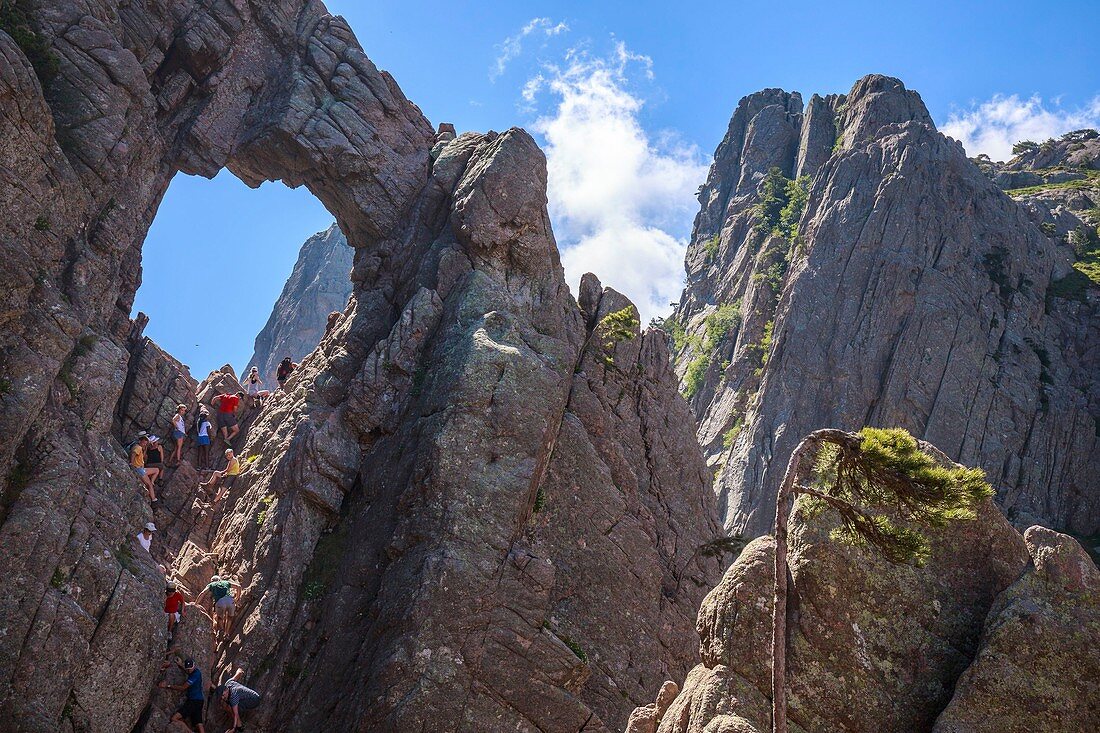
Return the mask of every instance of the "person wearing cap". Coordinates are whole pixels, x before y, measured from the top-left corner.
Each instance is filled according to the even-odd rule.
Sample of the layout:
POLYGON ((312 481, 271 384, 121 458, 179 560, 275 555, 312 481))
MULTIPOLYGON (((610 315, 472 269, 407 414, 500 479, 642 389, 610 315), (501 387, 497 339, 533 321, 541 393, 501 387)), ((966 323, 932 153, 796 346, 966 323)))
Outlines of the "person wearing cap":
POLYGON ((232 591, 233 587, 240 588, 240 584, 233 580, 215 575, 196 599, 196 602, 209 592, 214 602, 214 630, 215 636, 223 635, 228 632, 235 612, 235 603, 232 591))
POLYGON ((149 436, 147 432, 141 431, 130 449, 130 468, 143 484, 151 502, 155 504, 158 500, 155 491, 154 482, 161 472, 155 468, 145 468, 145 452, 149 444, 149 436))
POLYGON ((243 730, 242 713, 258 708, 262 701, 262 696, 254 690, 243 685, 240 681, 244 674, 243 669, 238 669, 231 679, 216 688, 216 694, 225 712, 233 716, 233 731, 243 730))
POLYGON ((197 438, 196 443, 198 453, 197 458, 199 468, 206 468, 210 465, 209 454, 209 447, 212 441, 211 433, 213 428, 209 418, 209 414, 205 407, 200 407, 200 409, 196 423, 197 438))
POLYGON ((169 581, 166 584, 164 610, 167 616, 167 628, 170 640, 172 637, 175 625, 183 621, 182 615, 185 599, 175 582, 169 581))
POLYGON ((145 467, 147 471, 153 470, 157 471, 157 476, 162 475, 165 469, 164 452, 164 446, 160 437, 154 434, 148 434, 149 445, 145 448, 145 467))
POLYGON ((150 521, 146 523, 140 532, 135 536, 140 545, 148 552, 150 551, 153 534, 157 529, 154 523, 150 521))
POLYGON ((184 441, 186 437, 186 429, 184 417, 187 411, 187 406, 183 404, 179 404, 172 418, 173 429, 170 437, 175 440, 174 465, 179 465, 182 459, 182 450, 184 441))
POLYGON ((203 718, 203 707, 204 699, 202 674, 193 659, 188 658, 181 663, 177 656, 176 665, 186 674, 186 682, 181 685, 170 685, 163 681, 158 683, 158 688, 182 691, 186 691, 186 696, 183 702, 176 710, 171 718, 171 722, 184 722, 190 729, 201 733, 205 733, 203 718))
POLYGON ((200 487, 208 491, 213 487, 219 487, 213 501, 215 503, 219 502, 224 495, 233 485, 241 470, 240 461, 235 455, 233 449, 225 449, 225 456, 227 464, 225 469, 213 472, 209 479, 205 482, 200 482, 200 487))

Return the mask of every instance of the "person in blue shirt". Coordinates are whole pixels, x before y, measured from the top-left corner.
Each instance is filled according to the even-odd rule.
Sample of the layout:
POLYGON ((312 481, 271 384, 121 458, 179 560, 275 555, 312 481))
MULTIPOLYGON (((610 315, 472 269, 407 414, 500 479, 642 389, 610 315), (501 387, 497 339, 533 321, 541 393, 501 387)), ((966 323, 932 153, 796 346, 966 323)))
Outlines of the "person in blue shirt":
POLYGON ((201 733, 205 733, 203 718, 204 699, 202 673, 196 666, 194 660, 189 658, 181 663, 177 656, 176 663, 186 675, 186 682, 181 685, 169 685, 162 681, 157 686, 163 689, 169 689, 187 692, 183 702, 177 709, 171 718, 172 722, 183 721, 190 729, 201 733))

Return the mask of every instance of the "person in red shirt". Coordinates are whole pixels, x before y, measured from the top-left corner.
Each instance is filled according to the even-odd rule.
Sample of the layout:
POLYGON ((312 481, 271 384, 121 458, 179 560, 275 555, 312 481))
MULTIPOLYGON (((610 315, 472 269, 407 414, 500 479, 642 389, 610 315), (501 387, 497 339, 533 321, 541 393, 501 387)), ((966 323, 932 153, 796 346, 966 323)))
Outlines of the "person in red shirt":
POLYGON ((165 595, 164 610, 167 616, 167 620, 169 637, 172 637, 175 625, 182 622, 182 612, 185 600, 183 595, 174 582, 169 581, 166 585, 165 595))
POLYGON ((217 394, 210 403, 218 408, 218 425, 225 443, 231 446, 231 441, 239 433, 239 427, 236 412, 241 400, 245 395, 241 390, 235 394, 217 394))

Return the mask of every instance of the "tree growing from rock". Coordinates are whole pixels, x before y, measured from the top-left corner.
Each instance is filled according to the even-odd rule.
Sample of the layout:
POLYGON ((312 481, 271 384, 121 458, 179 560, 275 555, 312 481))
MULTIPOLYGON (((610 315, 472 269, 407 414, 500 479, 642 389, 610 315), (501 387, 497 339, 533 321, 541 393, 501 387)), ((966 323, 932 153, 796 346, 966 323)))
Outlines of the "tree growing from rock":
POLYGON ((786 684, 786 612, 789 574, 787 528, 791 499, 800 494, 812 497, 814 511, 830 509, 838 513, 841 524, 832 533, 833 539, 874 551, 891 562, 922 564, 930 557, 930 544, 920 529, 941 527, 954 520, 973 520, 978 506, 993 493, 981 469, 958 466, 927 444, 922 445, 904 429, 865 428, 856 433, 833 429, 816 430, 804 438, 793 451, 777 497, 775 528, 775 562, 772 643, 772 733, 787 733, 786 684))

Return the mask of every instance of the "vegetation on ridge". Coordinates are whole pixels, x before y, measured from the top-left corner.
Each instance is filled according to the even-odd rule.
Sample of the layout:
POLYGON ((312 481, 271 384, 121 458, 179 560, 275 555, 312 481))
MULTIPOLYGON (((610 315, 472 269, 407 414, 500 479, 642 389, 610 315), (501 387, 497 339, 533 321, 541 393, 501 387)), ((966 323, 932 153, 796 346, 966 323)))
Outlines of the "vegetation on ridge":
POLYGON ((931 555, 929 542, 919 527, 942 527, 952 520, 975 520, 978 506, 994 494, 981 469, 946 464, 924 451, 918 441, 904 429, 863 428, 857 434, 833 429, 818 430, 805 437, 793 452, 777 496, 775 527, 775 548, 772 645, 772 733, 787 733, 786 686, 787 588, 789 568, 787 558, 787 526, 790 498, 802 493, 812 498, 811 515, 827 508, 836 511, 842 524, 830 534, 836 540, 874 551, 891 562, 923 564, 931 555))

